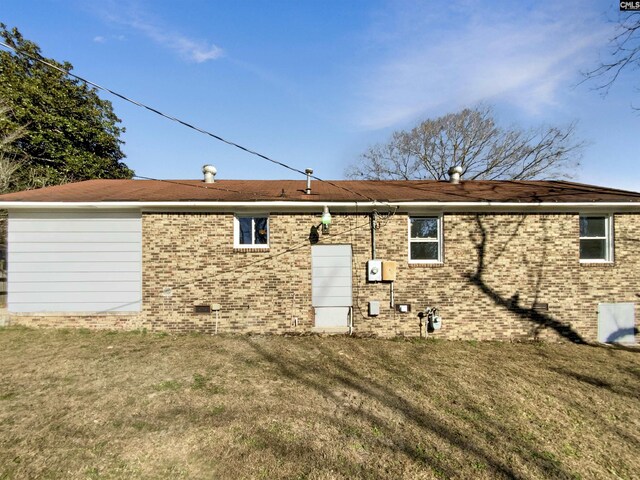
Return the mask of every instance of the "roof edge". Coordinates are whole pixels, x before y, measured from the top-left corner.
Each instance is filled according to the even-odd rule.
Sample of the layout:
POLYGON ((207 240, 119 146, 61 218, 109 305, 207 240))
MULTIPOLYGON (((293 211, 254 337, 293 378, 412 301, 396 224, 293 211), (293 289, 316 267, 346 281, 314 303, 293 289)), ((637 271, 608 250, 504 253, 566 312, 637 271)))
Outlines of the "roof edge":
POLYGON ((0 202, 0 209, 13 210, 66 210, 75 209, 160 211, 164 210, 179 211, 208 210, 214 211, 247 210, 270 210, 298 212, 316 211, 326 206, 340 211, 369 210, 388 208, 411 211, 411 210, 470 211, 585 211, 609 210, 640 212, 640 201, 614 202, 493 202, 489 201, 467 202, 437 202, 413 201, 403 202, 367 201, 363 202, 353 201, 319 201, 315 202, 305 201, 265 201, 237 202, 205 201, 147 202, 35 202, 13 201, 15 202, 0 202))

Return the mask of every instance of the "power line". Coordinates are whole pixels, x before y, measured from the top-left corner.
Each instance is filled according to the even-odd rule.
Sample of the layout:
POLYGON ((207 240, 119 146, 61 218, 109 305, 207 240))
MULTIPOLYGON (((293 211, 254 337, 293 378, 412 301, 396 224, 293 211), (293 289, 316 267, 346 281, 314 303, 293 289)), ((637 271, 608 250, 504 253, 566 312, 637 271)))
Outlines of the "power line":
MULTIPOLYGON (((154 181, 196 188, 208 190, 225 191, 225 192, 234 193, 245 195, 249 194, 254 196, 256 198, 260 196, 258 192, 252 191, 250 192, 231 189, 219 186, 219 184, 210 185, 212 184, 205 185, 201 184, 187 183, 183 181, 175 180, 160 179, 138 175, 134 173, 133 177, 138 179, 154 181)), ((281 197, 275 196, 265 195, 274 199, 281 199, 281 197)))
MULTIPOLYGON (((245 271, 250 268, 281 256, 289 254, 298 250, 312 246, 308 240, 294 245, 278 253, 272 254, 260 259, 219 272, 213 274, 205 271, 196 279, 186 282, 182 282, 172 287, 178 289, 190 286, 196 283, 202 278, 218 279, 223 276, 240 271, 245 271)), ((357 217, 355 226, 349 228, 341 231, 332 233, 330 237, 340 237, 363 227, 368 226, 368 221, 363 223, 358 224, 357 217)), ((192 272, 197 269, 193 268, 192 272)))
MULTIPOLYGON (((12 51, 18 55, 22 55, 94 87, 109 93, 127 102, 150 111, 162 117, 180 124, 186 127, 250 154, 294 172, 304 175, 308 175, 306 172, 236 143, 209 131, 191 124, 171 115, 166 114, 157 109, 135 100, 108 88, 74 74, 43 59, 25 52, 19 52, 14 48, 1 41, 0 45, 12 51)), ((303 242, 288 248, 283 251, 216 274, 212 278, 217 278, 241 270, 245 271, 262 263, 309 246, 308 242, 303 242)), ((214 187, 169 180, 163 180, 137 175, 133 175, 137 178, 164 182, 199 188, 223 190, 235 193, 247 193, 218 186, 214 187)), ((373 202, 377 202, 377 200, 362 193, 358 192, 311 174, 309 177, 339 189, 364 198, 373 202)), ((355 226, 352 227, 331 236, 338 237, 352 232, 367 225, 367 223, 358 224, 358 202, 354 201, 356 207, 355 226)), ((174 288, 184 288, 197 282, 196 278, 188 282, 175 285, 174 288)), ((397 210, 397 206, 387 216, 393 216, 397 210)), ((379 202, 387 205, 391 208, 389 202, 379 202)), ((257 193, 252 192, 255 196, 257 193)))
MULTIPOLYGON (((218 184, 214 185, 209 185, 188 183, 183 181, 161 179, 150 177, 134 174, 133 177, 140 179, 160 182, 209 190, 223 191, 231 193, 235 193, 245 195, 249 194, 255 197, 266 196, 276 199, 280 199, 282 197, 266 195, 263 193, 261 196, 258 192, 252 191, 241 191, 222 187, 218 184)), ((30 156, 29 154, 28 159, 37 160, 55 164, 58 163, 63 162, 63 160, 54 160, 49 158, 30 156)))
MULTIPOLYGON (((185 282, 184 281, 172 287, 173 288, 180 289, 191 286, 204 278, 216 279, 217 280, 226 275, 240 271, 246 272, 246 270, 284 255, 286 255, 310 246, 308 240, 300 243, 294 244, 282 251, 248 263, 242 264, 224 271, 212 274, 206 271, 202 272, 200 276, 185 282)), ((332 233, 331 237, 336 238, 354 232, 360 228, 368 226, 369 221, 359 224, 358 219, 359 214, 358 209, 358 203, 355 201, 355 225, 342 231, 332 233)), ((147 180, 152 180, 187 186, 202 188, 209 188, 209 186, 186 183, 178 181, 156 179, 154 178, 135 175, 135 177, 147 180)), ((398 208, 396 205, 393 210, 388 212, 383 227, 389 221, 390 217, 394 216, 398 208)), ((235 190, 223 189, 224 190, 236 193, 247 193, 235 190)), ((359 284, 357 284, 357 294, 359 297, 359 284)), ((362 311, 358 303, 358 309, 363 317, 362 311)), ((192 267, 191 272, 197 270, 192 267)), ((354 241, 352 236, 351 241, 354 241)))
MULTIPOLYGON (((12 51, 17 55, 22 55, 56 70, 64 74, 81 81, 98 89, 109 93, 125 101, 150 111, 169 120, 176 122, 195 131, 211 137, 221 142, 239 149, 245 152, 302 175, 308 175, 304 171, 286 164, 280 161, 273 159, 268 156, 229 140, 207 130, 191 124, 176 117, 162 112, 141 102, 132 99, 115 91, 72 73, 37 56, 24 52, 20 52, 15 48, 1 41, 0 45, 12 51)), ((375 202, 375 199, 332 182, 310 174, 311 178, 328 184, 340 189, 375 202)))

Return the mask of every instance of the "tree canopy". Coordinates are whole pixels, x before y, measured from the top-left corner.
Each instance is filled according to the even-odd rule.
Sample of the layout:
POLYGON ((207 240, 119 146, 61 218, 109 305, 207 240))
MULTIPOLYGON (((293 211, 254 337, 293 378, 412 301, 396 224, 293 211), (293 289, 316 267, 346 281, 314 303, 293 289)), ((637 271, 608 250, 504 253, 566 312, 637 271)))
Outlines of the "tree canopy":
POLYGON ((583 142, 575 140, 575 124, 564 127, 542 127, 526 130, 515 127, 503 128, 497 125, 492 109, 486 105, 445 115, 435 119, 427 119, 410 130, 395 131, 386 143, 375 145, 362 154, 360 160, 347 168, 346 175, 351 178, 399 180, 406 179, 446 179, 450 168, 456 166, 462 167, 462 178, 467 180, 482 179, 488 180, 503 179, 525 180, 532 179, 567 177, 573 168, 579 164, 583 142))
POLYGON ((132 178, 133 172, 121 161, 125 156, 121 149, 123 142, 119 137, 124 130, 109 101, 101 99, 94 88, 38 61, 43 60, 70 72, 73 67, 69 62, 61 63, 42 56, 40 48, 35 43, 25 39, 16 28, 10 29, 0 22, 0 37, 18 53, 0 51, 0 101, 6 112, 0 118, 0 132, 21 131, 5 149, 5 155, 11 154, 20 164, 12 177, 9 188, 15 190, 96 178, 132 178))
POLYGON ((11 190, 12 182, 15 177, 15 172, 22 166, 22 162, 13 145, 17 139, 24 135, 25 130, 23 127, 11 128, 7 119, 8 109, 0 100, 0 194, 6 193, 11 190))

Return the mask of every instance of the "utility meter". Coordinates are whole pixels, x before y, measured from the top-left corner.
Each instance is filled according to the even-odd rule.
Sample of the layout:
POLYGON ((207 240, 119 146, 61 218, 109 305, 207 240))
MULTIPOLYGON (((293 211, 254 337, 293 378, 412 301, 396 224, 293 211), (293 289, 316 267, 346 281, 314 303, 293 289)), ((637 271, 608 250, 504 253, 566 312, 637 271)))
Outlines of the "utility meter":
POLYGON ((378 282, 382 281, 382 260, 369 260, 367 263, 367 269, 368 273, 367 276, 367 280, 371 282, 378 282))

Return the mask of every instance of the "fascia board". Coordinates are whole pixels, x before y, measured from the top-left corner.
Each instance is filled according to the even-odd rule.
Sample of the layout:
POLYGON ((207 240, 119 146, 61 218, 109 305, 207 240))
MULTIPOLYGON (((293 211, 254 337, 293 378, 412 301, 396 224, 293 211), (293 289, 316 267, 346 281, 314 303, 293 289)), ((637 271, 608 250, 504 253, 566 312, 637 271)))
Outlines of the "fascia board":
POLYGON ((640 212, 640 202, 538 202, 534 203, 516 202, 422 202, 418 201, 400 202, 369 201, 365 202, 328 202, 316 201, 312 202, 278 201, 224 202, 190 201, 144 202, 31 202, 12 201, 14 202, 0 202, 0 209, 17 210, 113 209, 138 210, 146 212, 163 211, 226 211, 267 210, 275 212, 314 212, 326 206, 340 212, 363 212, 386 208, 405 212, 432 210, 447 212, 479 212, 483 211, 508 212, 567 212, 604 210, 626 212, 640 212))

